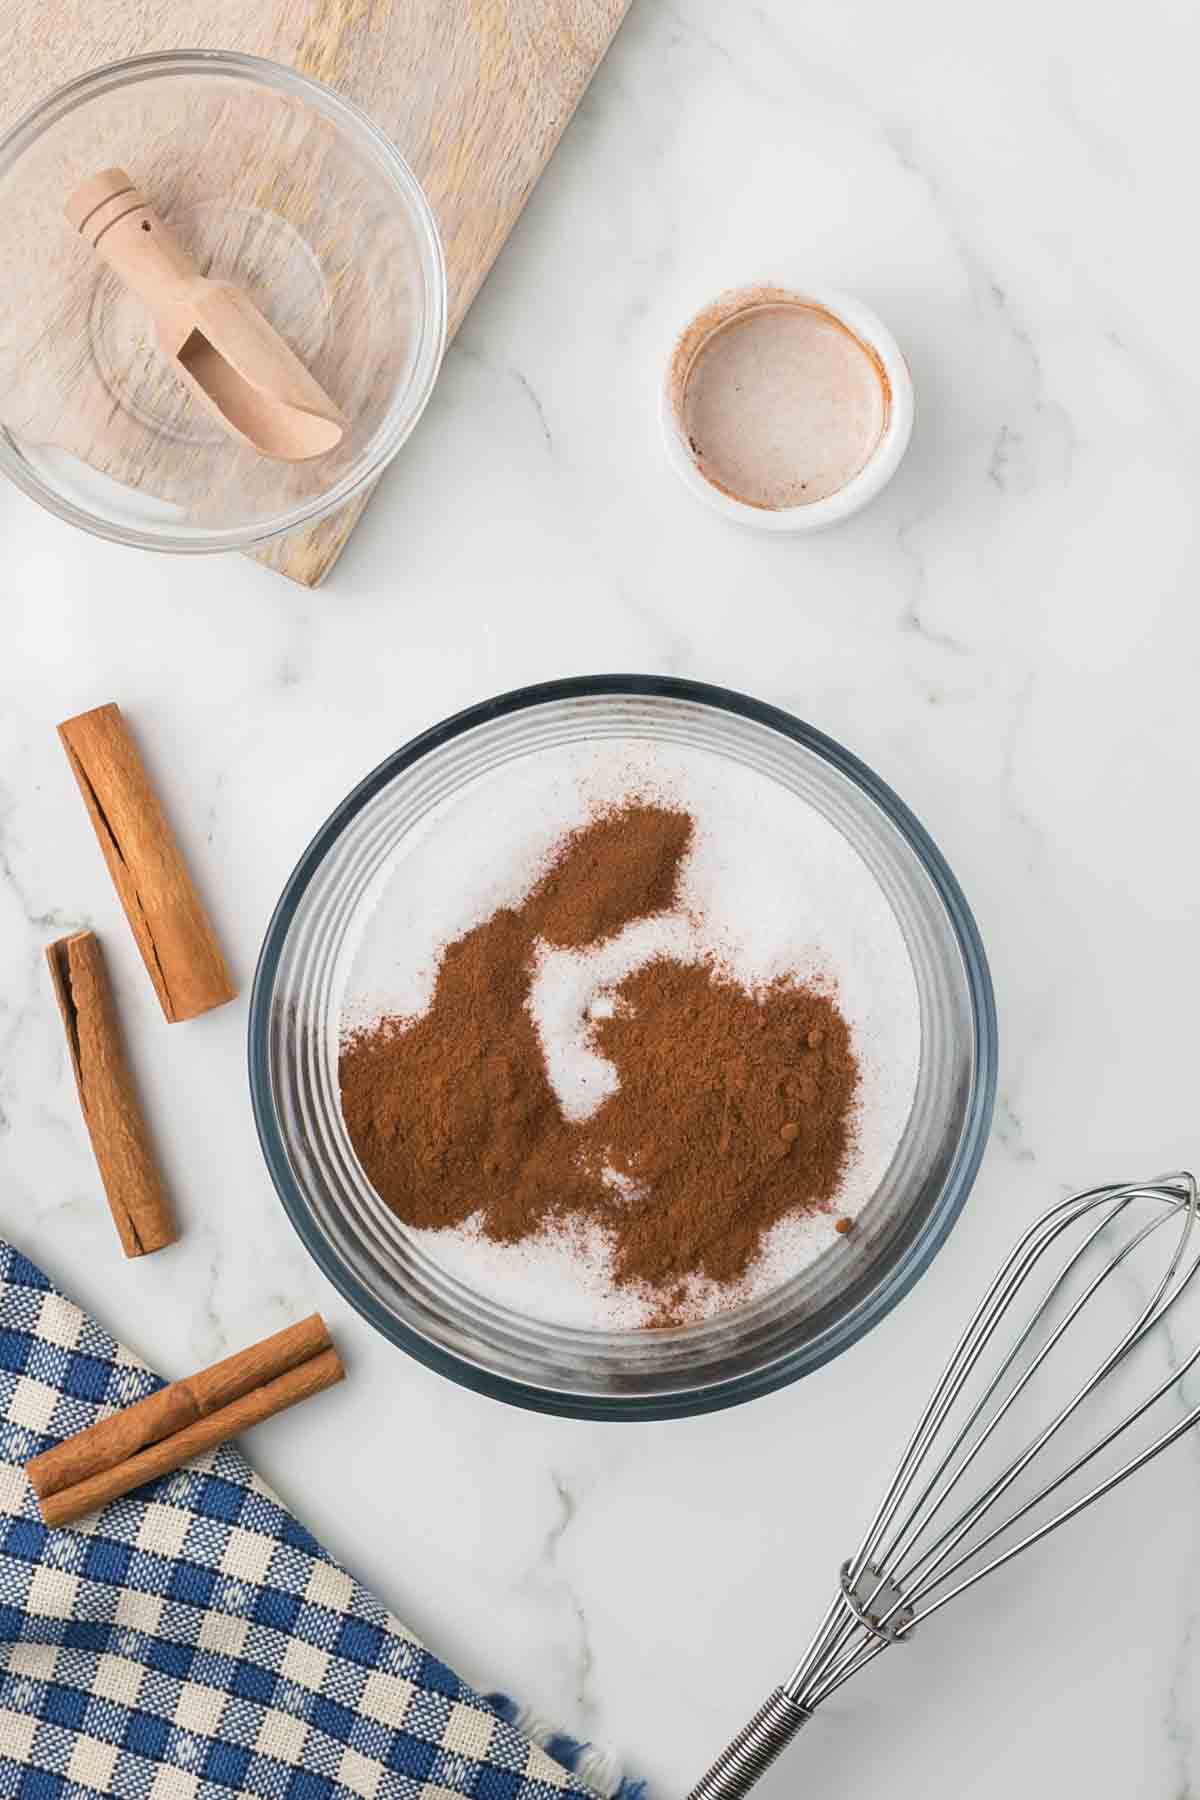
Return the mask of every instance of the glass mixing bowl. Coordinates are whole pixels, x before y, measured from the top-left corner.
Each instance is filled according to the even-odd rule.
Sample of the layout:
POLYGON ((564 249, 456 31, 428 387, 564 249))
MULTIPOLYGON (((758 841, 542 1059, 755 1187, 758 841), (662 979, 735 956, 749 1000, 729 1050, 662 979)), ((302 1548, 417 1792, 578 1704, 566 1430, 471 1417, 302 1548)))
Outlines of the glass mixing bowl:
POLYGON ((51 512, 99 535, 139 547, 192 552, 249 548, 322 518, 376 478, 409 435, 429 398, 445 346, 447 305, 444 263, 433 213, 404 157, 359 109, 324 86, 259 57, 210 50, 149 55, 97 70, 52 95, 0 142, 0 468, 51 512), (146 310, 67 222, 63 206, 84 180, 113 165, 124 169, 207 274, 232 281, 247 292, 346 415, 351 428, 336 448, 305 463, 275 462, 234 441, 189 394, 157 347, 146 310))
POLYGON ((638 1418, 689 1414, 737 1403, 793 1380, 830 1359, 870 1329, 917 1280, 949 1232, 973 1181, 991 1120, 996 1072, 996 1020, 987 963, 971 913, 939 851, 903 803, 851 753, 790 715, 725 690, 667 678, 606 675, 522 689, 462 712, 398 750, 355 789, 320 830, 288 882, 265 937, 252 995, 249 1040, 252 1097, 262 1147, 284 1206, 308 1249, 342 1294, 377 1328, 424 1363, 479 1391, 530 1408, 578 1416, 638 1418), (344 1002, 356 950, 391 881, 402 882, 406 848, 447 800, 517 758, 554 756, 555 748, 605 739, 695 747, 749 769, 819 810, 867 864, 894 912, 910 956, 919 1000, 921 1045, 915 1095, 906 1128, 887 1173, 849 1233, 772 1291, 699 1324, 635 1331, 580 1329, 530 1319, 478 1293, 439 1267, 374 1192, 360 1167, 341 1116, 337 1064, 344 1002))

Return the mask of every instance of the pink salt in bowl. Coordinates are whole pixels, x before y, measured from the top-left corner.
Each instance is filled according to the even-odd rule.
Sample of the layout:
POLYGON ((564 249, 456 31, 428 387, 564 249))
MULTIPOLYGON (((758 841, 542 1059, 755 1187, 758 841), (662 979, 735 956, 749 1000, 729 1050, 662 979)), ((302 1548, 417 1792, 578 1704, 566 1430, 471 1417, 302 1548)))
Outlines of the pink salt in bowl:
POLYGON ((911 437, 914 414, 913 379, 898 343, 880 319, 852 296, 820 288, 800 291, 762 284, 729 290, 698 312, 677 336, 660 393, 660 419, 668 459, 687 489, 710 509, 731 522, 767 532, 808 532, 848 519, 879 494, 897 471, 911 437))

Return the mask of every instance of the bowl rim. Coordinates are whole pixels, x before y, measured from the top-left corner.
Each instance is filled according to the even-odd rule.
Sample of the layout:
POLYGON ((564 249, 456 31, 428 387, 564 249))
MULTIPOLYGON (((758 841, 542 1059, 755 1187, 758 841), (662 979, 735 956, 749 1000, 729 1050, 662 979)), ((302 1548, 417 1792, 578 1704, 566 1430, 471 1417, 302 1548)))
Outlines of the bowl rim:
POLYGON ((564 678, 523 686, 467 707, 419 733, 379 763, 335 808, 308 844, 284 886, 265 933, 252 985, 248 1025, 248 1069, 253 1116, 267 1168, 285 1211, 312 1258, 341 1295, 375 1328, 425 1366, 473 1391, 528 1410, 575 1418, 628 1420, 694 1416, 736 1405, 783 1387, 824 1365, 868 1333, 910 1291, 941 1248, 965 1205, 986 1146, 996 1094, 998 1039, 994 992, 982 938, 962 890, 933 839, 898 795, 860 759, 824 733, 782 709, 730 689, 686 678, 632 674, 601 674, 564 678), (815 1342, 765 1364, 761 1369, 697 1388, 653 1395, 608 1397, 540 1387, 497 1374, 459 1357, 388 1314, 343 1263, 315 1226, 289 1162, 272 1101, 269 1056, 271 1001, 278 967, 290 925, 309 883, 346 826, 387 784, 427 754, 477 726, 541 704, 597 697, 667 698, 705 705, 771 728, 823 758, 879 806, 916 854, 944 906, 963 958, 972 1010, 974 1075, 964 1123, 935 1207, 908 1252, 860 1304, 815 1342))
POLYGON ((307 101, 354 139, 393 186, 420 236, 426 284, 427 314, 402 417, 396 417, 396 400, 375 433, 376 446, 357 473, 351 471, 325 493, 271 519, 247 526, 171 536, 104 519, 65 498, 38 476, 0 422, 0 468, 22 491, 52 514, 95 536, 129 546, 170 553, 199 554, 255 549, 314 523, 341 508, 379 477, 418 423, 431 394, 447 343, 449 302, 445 256, 437 221, 424 189, 403 154, 362 108, 324 83, 273 60, 249 53, 211 48, 153 52, 108 63, 73 79, 49 94, 0 137, 0 181, 45 131, 79 106, 111 89, 168 75, 240 77, 307 101))

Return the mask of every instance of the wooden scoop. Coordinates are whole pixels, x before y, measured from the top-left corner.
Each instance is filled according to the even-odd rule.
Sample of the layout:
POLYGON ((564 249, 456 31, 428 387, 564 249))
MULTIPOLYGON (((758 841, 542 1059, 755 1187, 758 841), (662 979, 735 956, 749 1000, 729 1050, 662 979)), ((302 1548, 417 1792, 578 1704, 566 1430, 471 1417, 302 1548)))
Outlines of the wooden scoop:
POLYGON ((81 185, 66 204, 66 216, 123 281, 146 305, 153 320, 160 349, 172 362, 179 377, 232 436, 268 457, 291 462, 307 460, 333 449, 345 435, 348 422, 284 340, 243 292, 230 283, 205 277, 162 219, 150 208, 125 171, 111 167, 81 185))

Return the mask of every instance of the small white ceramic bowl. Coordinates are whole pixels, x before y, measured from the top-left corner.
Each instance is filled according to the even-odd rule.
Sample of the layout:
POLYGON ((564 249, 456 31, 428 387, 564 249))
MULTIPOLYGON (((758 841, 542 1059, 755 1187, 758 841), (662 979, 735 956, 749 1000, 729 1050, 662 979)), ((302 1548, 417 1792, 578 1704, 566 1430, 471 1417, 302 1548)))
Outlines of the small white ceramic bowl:
POLYGON ((797 289, 758 285, 731 289, 701 309, 680 332, 668 361, 660 393, 660 417, 667 458, 687 489, 708 508, 728 520, 760 531, 794 533, 820 529, 849 518, 882 491, 895 473, 908 447, 914 419, 914 389, 910 370, 895 337, 871 310, 850 295, 819 287, 797 289), (864 466, 842 487, 826 497, 801 506, 770 508, 743 501, 715 485, 702 471, 682 426, 676 402, 696 357, 715 331, 725 327, 742 312, 764 304, 768 294, 770 304, 791 303, 817 308, 833 316, 874 355, 887 389, 887 413, 882 435, 864 466), (686 367, 680 371, 680 356, 686 357, 686 367))

